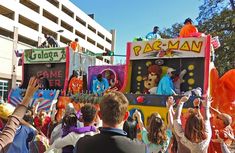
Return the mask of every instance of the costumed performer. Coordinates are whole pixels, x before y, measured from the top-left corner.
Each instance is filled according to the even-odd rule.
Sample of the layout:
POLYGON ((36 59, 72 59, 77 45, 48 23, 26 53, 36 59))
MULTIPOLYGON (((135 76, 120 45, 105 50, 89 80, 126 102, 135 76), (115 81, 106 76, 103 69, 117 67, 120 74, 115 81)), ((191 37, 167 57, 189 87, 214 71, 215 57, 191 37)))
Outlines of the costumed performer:
POLYGON ((157 94, 160 95, 176 95, 174 86, 173 81, 174 73, 172 72, 175 72, 175 69, 172 68, 168 68, 167 70, 167 74, 161 78, 161 79, 158 85, 157 90, 157 94))
POLYGON ((187 18, 184 23, 184 26, 181 28, 179 36, 180 37, 184 38, 185 37, 192 37, 193 35, 194 34, 198 32, 198 29, 192 24, 192 20, 189 18, 187 18))
POLYGON ((102 74, 98 74, 97 77, 98 78, 94 81, 92 89, 94 94, 97 96, 102 96, 105 91, 109 89, 109 84, 107 79, 102 77, 102 74))

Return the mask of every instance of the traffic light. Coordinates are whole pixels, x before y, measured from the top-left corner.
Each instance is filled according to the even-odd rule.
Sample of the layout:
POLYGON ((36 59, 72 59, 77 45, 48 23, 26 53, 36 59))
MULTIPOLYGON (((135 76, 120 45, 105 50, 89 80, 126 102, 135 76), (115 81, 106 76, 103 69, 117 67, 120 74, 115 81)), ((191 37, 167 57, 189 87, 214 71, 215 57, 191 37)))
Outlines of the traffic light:
POLYGON ((112 51, 108 51, 108 55, 110 56, 114 56, 114 52, 112 51))
POLYGON ((112 51, 107 51, 103 53, 102 52, 102 56, 114 56, 114 52, 112 51))
POLYGON ((102 53, 102 56, 108 56, 108 54, 109 53, 106 52, 102 53))

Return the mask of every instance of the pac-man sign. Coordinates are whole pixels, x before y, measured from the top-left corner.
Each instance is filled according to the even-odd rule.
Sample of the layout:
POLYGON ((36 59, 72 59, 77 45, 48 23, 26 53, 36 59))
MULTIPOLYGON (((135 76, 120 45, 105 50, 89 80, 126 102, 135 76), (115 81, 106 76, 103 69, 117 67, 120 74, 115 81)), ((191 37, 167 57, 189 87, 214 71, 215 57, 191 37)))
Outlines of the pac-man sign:
POLYGON ((206 44, 206 37, 202 37, 200 38, 184 38, 178 39, 180 38, 174 39, 160 39, 149 41, 142 41, 134 42, 131 44, 130 55, 130 59, 134 60, 139 59, 161 58, 172 58, 193 57, 204 57, 205 48, 206 44))

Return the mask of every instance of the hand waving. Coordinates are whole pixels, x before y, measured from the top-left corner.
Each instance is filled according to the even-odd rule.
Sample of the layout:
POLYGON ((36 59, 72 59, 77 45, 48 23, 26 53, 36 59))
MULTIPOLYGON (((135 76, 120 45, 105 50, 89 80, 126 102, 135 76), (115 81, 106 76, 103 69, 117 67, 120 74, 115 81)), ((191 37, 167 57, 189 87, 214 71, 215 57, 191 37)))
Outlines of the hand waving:
POLYGON ((200 104, 200 99, 199 98, 195 98, 193 102, 194 107, 197 106, 201 105, 200 104))
POLYGON ((23 105, 28 106, 29 103, 31 98, 32 98, 35 92, 39 89, 39 85, 36 83, 38 82, 36 77, 31 77, 29 82, 28 85, 24 98, 23 102, 22 103, 23 105))
POLYGON ((180 100, 180 102, 184 103, 184 102, 188 101, 189 97, 190 96, 183 96, 180 100))
POLYGON ((175 101, 173 97, 174 96, 169 96, 167 99, 166 104, 167 109, 168 108, 172 107, 175 103, 175 101))

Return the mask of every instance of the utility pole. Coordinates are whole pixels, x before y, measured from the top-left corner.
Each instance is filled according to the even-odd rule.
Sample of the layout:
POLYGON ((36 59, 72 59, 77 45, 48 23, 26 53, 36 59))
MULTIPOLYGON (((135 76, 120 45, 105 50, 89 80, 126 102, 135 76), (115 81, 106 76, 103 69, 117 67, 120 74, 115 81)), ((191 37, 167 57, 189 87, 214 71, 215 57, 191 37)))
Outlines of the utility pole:
MULTIPOLYGON (((112 38, 111 51, 115 52, 114 51, 116 46, 116 30, 114 29, 111 30, 112 38)), ((110 57, 110 61, 112 61, 109 63, 113 64, 114 62, 114 57, 112 57, 114 56, 110 57)))
POLYGON ((11 78, 10 89, 13 88, 17 87, 16 86, 16 79, 17 75, 16 73, 17 59, 14 52, 15 52, 16 49, 17 51, 18 34, 18 27, 15 27, 14 25, 14 29, 13 32, 14 30, 13 43, 12 58, 12 67, 11 78))

